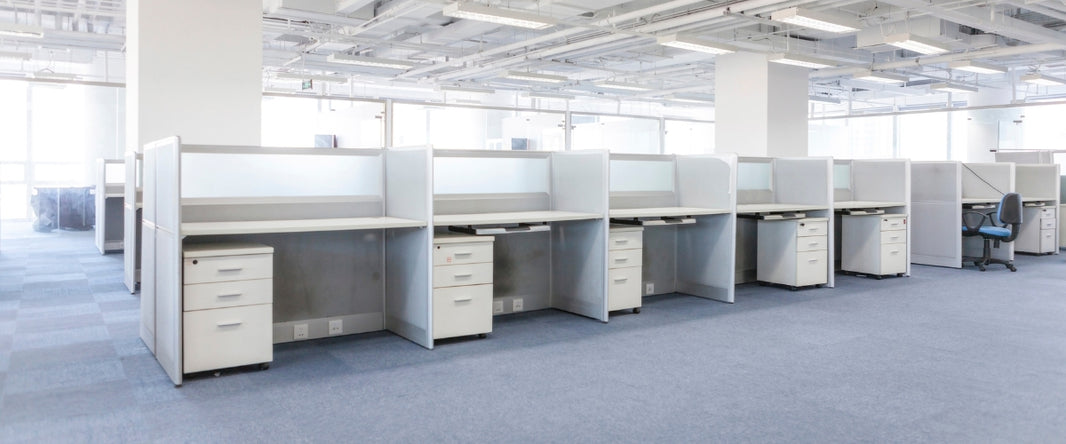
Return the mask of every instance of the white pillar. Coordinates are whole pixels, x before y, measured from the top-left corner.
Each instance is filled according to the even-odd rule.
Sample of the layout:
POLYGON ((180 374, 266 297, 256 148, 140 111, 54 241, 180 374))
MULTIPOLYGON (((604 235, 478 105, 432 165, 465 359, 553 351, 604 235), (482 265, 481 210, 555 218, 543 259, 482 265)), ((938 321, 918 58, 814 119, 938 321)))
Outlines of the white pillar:
POLYGON ((130 0, 127 4, 127 62, 126 67, 127 149, 140 150, 143 144, 169 136, 180 136, 184 144, 259 145, 261 132, 262 50, 262 0, 130 0))
POLYGON ((715 63, 715 113, 716 153, 736 153, 743 156, 807 157, 808 131, 808 69, 768 62, 766 54, 740 53, 717 56, 715 63))

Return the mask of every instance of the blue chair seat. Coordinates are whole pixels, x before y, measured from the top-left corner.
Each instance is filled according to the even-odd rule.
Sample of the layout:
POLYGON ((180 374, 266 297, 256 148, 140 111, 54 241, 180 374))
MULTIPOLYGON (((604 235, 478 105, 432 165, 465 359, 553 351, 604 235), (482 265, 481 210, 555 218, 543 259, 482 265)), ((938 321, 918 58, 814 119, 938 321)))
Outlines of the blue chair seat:
POLYGON ((1006 238, 1010 236, 1011 230, 1007 228, 1003 227, 987 226, 982 226, 979 230, 980 233, 987 235, 1006 238))

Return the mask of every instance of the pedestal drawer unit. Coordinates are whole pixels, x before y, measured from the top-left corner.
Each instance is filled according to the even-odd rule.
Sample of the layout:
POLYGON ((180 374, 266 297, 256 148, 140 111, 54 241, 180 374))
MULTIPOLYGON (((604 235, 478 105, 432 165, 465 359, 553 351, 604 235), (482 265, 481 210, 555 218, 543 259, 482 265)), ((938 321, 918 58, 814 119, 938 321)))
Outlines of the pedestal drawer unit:
POLYGON ((632 309, 636 314, 640 311, 642 295, 641 291, 643 250, 642 245, 643 228, 630 226, 612 226, 609 231, 608 254, 608 311, 632 309))
POLYGON ((182 296, 183 316, 182 327, 183 373, 190 373, 253 364, 268 365, 272 360, 273 341, 272 322, 272 290, 273 248, 265 245, 246 243, 187 244, 183 250, 183 291, 182 296))
POLYGON ((844 271, 877 276, 906 274, 909 257, 907 249, 907 216, 902 214, 882 214, 878 215, 842 215, 842 228, 841 269, 844 271))
POLYGON ((437 233, 434 238, 433 263, 433 339, 473 335, 483 336, 492 331, 493 275, 493 247, 494 237, 437 233))
POLYGON ((1042 254, 1054 253, 1058 248, 1056 241, 1056 230, 1058 226, 1057 206, 1026 206, 1023 210, 1023 219, 1018 236, 1015 241, 1015 252, 1042 254))
POLYGON ((827 283, 828 237, 828 218, 800 218, 798 219, 763 219, 758 221, 757 232, 757 280, 765 282, 797 287, 823 284, 827 283))

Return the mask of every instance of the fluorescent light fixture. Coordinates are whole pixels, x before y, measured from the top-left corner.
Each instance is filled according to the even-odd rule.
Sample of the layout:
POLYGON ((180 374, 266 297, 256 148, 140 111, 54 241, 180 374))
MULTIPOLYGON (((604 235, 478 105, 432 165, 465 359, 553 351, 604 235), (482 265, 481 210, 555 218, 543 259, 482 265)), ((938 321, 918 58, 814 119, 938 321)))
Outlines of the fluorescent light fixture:
POLYGON ((340 53, 335 53, 327 56, 327 62, 354 65, 374 67, 398 69, 406 70, 413 68, 417 64, 410 62, 390 59, 352 55, 340 53))
POLYGON ((817 95, 810 95, 809 98, 809 102, 814 102, 834 104, 841 104, 841 99, 829 96, 817 95))
POLYGON ((934 83, 930 85, 931 89, 940 91, 944 92, 961 93, 965 93, 978 92, 978 88, 963 85, 944 82, 939 83, 934 83))
POLYGON ((657 41, 660 45, 715 55, 732 53, 736 51, 733 47, 697 38, 692 36, 676 34, 671 34, 664 36, 658 37, 657 41))
POLYGON ((562 83, 569 80, 568 77, 552 75, 527 72, 517 71, 507 71, 503 77, 504 78, 515 80, 521 80, 546 83, 562 83))
POLYGON ((1025 82, 1043 86, 1057 86, 1066 84, 1066 80, 1061 79, 1049 76, 1039 73, 1031 73, 1020 76, 1019 79, 1025 82))
POLYGON ((318 94, 313 90, 297 90, 289 88, 280 87, 274 86, 266 86, 263 91, 270 93, 298 94, 312 94, 310 95, 318 94))
POLYGON ((882 72, 866 70, 853 75, 854 80, 855 79, 868 81, 887 84, 904 83, 909 81, 909 77, 900 75, 882 72))
POLYGON ((780 53, 778 54, 771 54, 768 61, 777 63, 803 67, 813 69, 819 69, 837 66, 834 62, 813 57, 795 54, 780 53))
POLYGON ((314 80, 333 83, 339 83, 343 84, 348 82, 348 78, 339 76, 319 75, 301 73, 283 72, 276 72, 275 77, 279 79, 302 80, 314 80))
POLYGON ((30 38, 43 38, 44 34, 43 28, 34 26, 25 25, 10 23, 0 23, 0 36, 4 36, 30 38))
POLYGON ((457 2, 444 7, 442 12, 444 16, 492 23, 531 29, 543 29, 554 25, 553 20, 548 17, 512 10, 486 6, 467 2, 463 3, 457 2))
POLYGON ((696 96, 690 96, 675 94, 669 94, 662 97, 665 99, 674 102, 695 104, 704 105, 709 105, 713 104, 713 99, 709 98, 705 98, 696 96))
POLYGON ((37 79, 71 80, 75 80, 79 79, 79 76, 69 73, 58 73, 46 68, 27 75, 28 78, 37 79))
POLYGON ((31 54, 26 52, 6 51, 0 51, 0 59, 17 60, 28 60, 31 58, 31 54))
POLYGON ((479 87, 473 86, 451 85, 441 85, 436 88, 441 91, 462 92, 472 93, 489 94, 494 94, 496 90, 489 88, 479 87))
POLYGON ((932 55, 945 53, 950 51, 950 49, 934 41, 915 35, 908 33, 889 35, 885 37, 884 43, 903 49, 926 55, 932 55))
POLYGON ((805 9, 796 7, 792 7, 771 14, 771 20, 790 24, 802 27, 837 33, 842 33, 858 31, 859 27, 857 21, 847 17, 840 16, 830 13, 805 9))
POLYGON ((606 88, 619 90, 634 91, 646 91, 650 89, 650 88, 637 84, 620 82, 612 81, 604 81, 595 83, 594 85, 602 88, 606 88))
POLYGON ((561 94, 557 93, 539 92, 530 92, 524 95, 530 98, 556 99, 569 100, 577 98, 573 95, 561 94))
POLYGON ((990 74, 1007 73, 1007 68, 995 65, 980 63, 966 60, 949 62, 949 68, 981 74, 990 74))

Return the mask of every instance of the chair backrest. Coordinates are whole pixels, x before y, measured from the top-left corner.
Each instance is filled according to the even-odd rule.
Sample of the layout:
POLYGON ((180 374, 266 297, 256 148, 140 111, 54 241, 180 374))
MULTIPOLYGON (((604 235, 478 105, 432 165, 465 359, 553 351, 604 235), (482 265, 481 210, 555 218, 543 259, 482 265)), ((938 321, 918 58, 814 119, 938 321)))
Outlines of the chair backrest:
POLYGON ((997 218, 1000 224, 1009 224, 1013 225, 1022 223, 1022 199, 1020 194, 1016 193, 1007 193, 1002 198, 997 210, 997 218))

